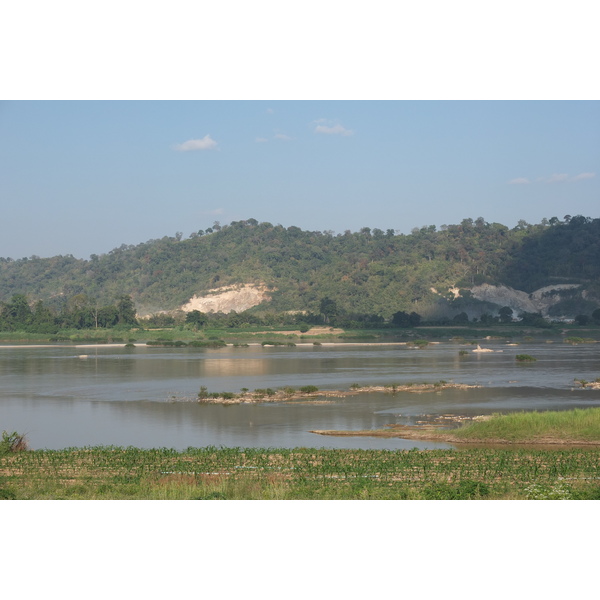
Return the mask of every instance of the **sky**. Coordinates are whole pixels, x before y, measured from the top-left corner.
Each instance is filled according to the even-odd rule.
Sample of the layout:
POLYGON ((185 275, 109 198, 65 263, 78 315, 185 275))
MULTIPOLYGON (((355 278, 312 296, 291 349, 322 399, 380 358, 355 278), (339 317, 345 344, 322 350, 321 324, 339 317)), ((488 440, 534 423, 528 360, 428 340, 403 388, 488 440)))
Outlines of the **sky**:
POLYGON ((600 101, 496 101, 332 100, 134 101, 15 100, 0 102, 0 190, 2 205, 0 228, 0 256, 15 258, 71 254, 79 258, 105 253, 122 244, 135 244, 181 232, 184 238, 218 221, 222 224, 250 218, 310 230, 342 232, 367 227, 408 233, 416 227, 459 223, 464 218, 480 218, 514 227, 521 218, 534 224, 545 218, 570 214, 600 217, 600 101))

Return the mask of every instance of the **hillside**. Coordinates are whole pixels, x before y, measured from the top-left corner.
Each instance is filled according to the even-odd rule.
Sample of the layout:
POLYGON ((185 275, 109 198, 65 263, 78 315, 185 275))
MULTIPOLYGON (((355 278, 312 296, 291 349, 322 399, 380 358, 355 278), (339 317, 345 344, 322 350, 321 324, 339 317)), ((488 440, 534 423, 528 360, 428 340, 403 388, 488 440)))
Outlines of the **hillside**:
POLYGON ((72 298, 81 293, 103 305, 130 294, 140 315, 202 305, 202 298, 241 288, 263 302, 252 310, 295 311, 318 311, 323 298, 332 300, 340 311, 374 315, 388 319, 397 311, 415 311, 426 317, 492 312, 504 304, 524 311, 515 298, 522 297, 547 314, 566 315, 589 314, 600 304, 600 219, 578 216, 559 221, 556 217, 536 225, 521 222, 514 229, 480 219, 464 219, 460 224, 416 229, 408 235, 368 228, 336 235, 331 232, 309 231, 249 219, 200 231, 184 240, 179 235, 150 241, 134 246, 125 244, 101 256, 92 255, 88 261, 64 255, 50 258, 0 259, 0 302, 7 302, 16 294, 25 294, 31 303, 41 299, 49 307, 60 309, 72 298), (512 302, 503 303, 501 290, 517 290, 512 302), (530 294, 541 289, 538 300, 530 294))

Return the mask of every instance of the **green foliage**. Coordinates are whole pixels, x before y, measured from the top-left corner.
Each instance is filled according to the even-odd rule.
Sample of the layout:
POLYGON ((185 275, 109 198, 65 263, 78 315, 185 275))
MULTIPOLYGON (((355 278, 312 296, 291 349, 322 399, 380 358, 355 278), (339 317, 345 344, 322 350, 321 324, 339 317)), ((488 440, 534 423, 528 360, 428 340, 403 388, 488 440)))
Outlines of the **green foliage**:
MULTIPOLYGON (((131 326, 135 323, 134 303, 139 312, 152 313, 155 327, 170 320, 167 316, 159 317, 159 311, 178 309, 194 295, 237 283, 263 283, 271 287, 270 325, 279 319, 300 327, 323 323, 357 329, 379 326, 396 318, 395 326, 404 327, 405 315, 453 317, 470 313, 469 307, 475 300, 462 293, 463 298, 451 300, 446 291, 451 287, 468 288, 480 282, 501 283, 530 292, 549 283, 583 283, 591 291, 584 303, 579 289, 572 298, 577 311, 569 314, 591 315, 598 305, 600 270, 600 219, 577 216, 561 221, 554 217, 535 226, 522 221, 514 229, 480 219, 464 219, 460 224, 416 229, 409 235, 396 235, 392 228, 385 232, 364 227, 358 232, 340 233, 309 231, 249 219, 199 231, 185 241, 178 236, 152 240, 135 246, 125 244, 106 254, 83 260, 68 256, 21 259, 0 258, 0 329, 8 331, 23 330, 49 331, 66 326, 77 328, 131 326)), ((259 306, 243 315, 210 315, 210 319, 234 328, 252 322, 248 318, 266 312, 259 306)), ((478 314, 487 313, 492 320, 499 308, 479 306, 478 314)), ((192 316, 188 326, 204 327, 203 319, 192 316)), ((499 316, 508 322, 508 314, 499 316)))
POLYGON ((10 433, 3 430, 0 442, 0 455, 28 450, 28 444, 25 435, 14 432, 10 433))
POLYGON ((423 491, 424 500, 465 500, 486 498, 490 493, 490 488, 485 482, 468 480, 460 480, 457 484, 452 484, 443 482, 435 483, 425 487, 423 491))
POLYGON ((537 359, 527 354, 517 354, 515 357, 516 361, 521 362, 535 362, 537 359))
POLYGON ((318 392, 318 387, 317 387, 313 385, 307 385, 299 388, 300 391, 304 393, 313 393, 318 392))
POLYGON ((397 327, 407 328, 410 327, 416 327, 420 324, 421 320, 421 316, 417 313, 413 311, 410 314, 404 311, 398 311, 392 315, 392 324, 397 327))
POLYGON ((600 441, 600 408, 590 408, 565 411, 524 412, 501 415, 494 415, 490 420, 469 423, 452 432, 459 437, 471 440, 500 439, 515 441, 539 438, 553 438, 567 440, 600 441))
POLYGON ((205 326, 209 322, 206 314, 200 311, 196 310, 191 310, 193 311, 188 312, 185 319, 186 323, 198 328, 205 326))

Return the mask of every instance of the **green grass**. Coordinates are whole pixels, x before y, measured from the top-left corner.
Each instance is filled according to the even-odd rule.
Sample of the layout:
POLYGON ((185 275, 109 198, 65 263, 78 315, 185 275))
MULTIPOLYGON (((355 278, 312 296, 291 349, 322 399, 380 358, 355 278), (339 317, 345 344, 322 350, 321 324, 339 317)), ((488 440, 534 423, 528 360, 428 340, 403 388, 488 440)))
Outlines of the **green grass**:
POLYGON ((590 408, 565 411, 524 412, 502 415, 494 414, 490 420, 469 423, 464 425, 452 433, 463 439, 478 440, 502 439, 512 441, 524 441, 542 438, 553 438, 566 441, 600 441, 600 408, 590 408))
POLYGON ((13 452, 0 455, 0 499, 195 499, 199 500, 288 499, 600 499, 600 449, 555 451, 482 449, 409 451, 242 448, 190 448, 181 452, 171 449, 148 449, 113 447, 94 447, 13 452))

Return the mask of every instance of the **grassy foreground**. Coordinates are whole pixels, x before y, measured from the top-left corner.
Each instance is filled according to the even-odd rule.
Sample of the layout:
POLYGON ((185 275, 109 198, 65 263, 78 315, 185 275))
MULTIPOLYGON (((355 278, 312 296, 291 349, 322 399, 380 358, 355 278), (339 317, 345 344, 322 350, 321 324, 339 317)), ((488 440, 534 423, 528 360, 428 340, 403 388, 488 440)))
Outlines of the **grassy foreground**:
POLYGON ((0 499, 192 499, 196 500, 291 499, 600 499, 600 449, 538 450, 474 449, 417 451, 294 449, 190 448, 182 452, 170 449, 140 449, 132 447, 93 447, 76 449, 6 452, 0 455, 0 499))

